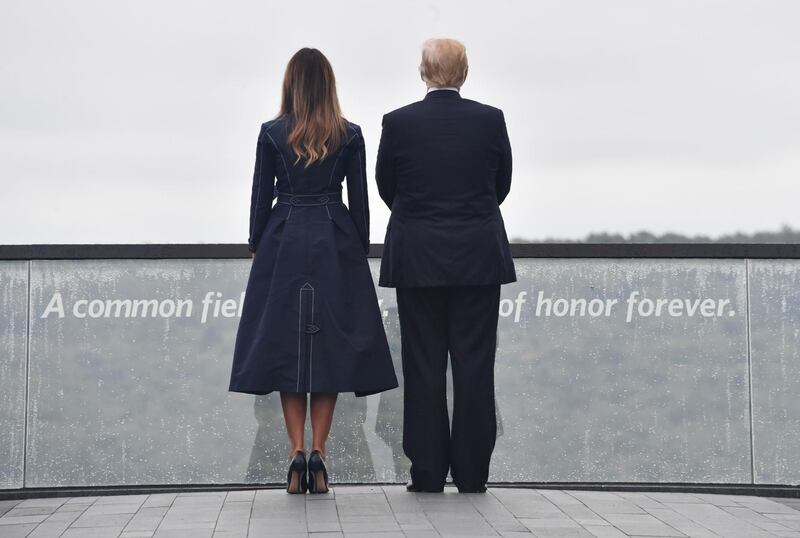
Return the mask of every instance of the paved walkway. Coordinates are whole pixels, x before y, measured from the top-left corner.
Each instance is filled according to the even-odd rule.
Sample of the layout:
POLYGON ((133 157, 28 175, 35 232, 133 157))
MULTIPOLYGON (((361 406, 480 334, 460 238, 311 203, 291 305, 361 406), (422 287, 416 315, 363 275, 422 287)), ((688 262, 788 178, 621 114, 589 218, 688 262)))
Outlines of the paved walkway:
POLYGON ((709 537, 800 537, 800 501, 744 496, 672 493, 639 493, 491 488, 486 494, 459 494, 448 486, 443 494, 407 493, 403 486, 346 486, 333 488, 328 495, 289 495, 281 490, 249 490, 221 492, 32 499, 0 502, 0 537, 140 537, 233 538, 287 536, 378 536, 387 538, 397 536, 509 536, 617 538, 630 536, 709 537))

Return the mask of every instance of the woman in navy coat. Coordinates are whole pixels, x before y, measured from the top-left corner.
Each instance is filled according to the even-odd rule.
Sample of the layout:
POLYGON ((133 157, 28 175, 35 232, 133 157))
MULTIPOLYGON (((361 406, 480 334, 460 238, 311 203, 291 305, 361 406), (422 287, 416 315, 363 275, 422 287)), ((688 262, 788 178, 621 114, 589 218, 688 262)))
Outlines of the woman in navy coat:
POLYGON ((327 472, 324 466, 325 448, 338 392, 352 392, 359 397, 398 387, 368 260, 369 236, 369 215, 365 166, 365 143, 359 126, 341 117, 332 68, 321 51, 304 47, 291 58, 284 77, 281 110, 277 118, 263 123, 258 137, 251 197, 248 244, 253 257, 235 343, 229 391, 262 395, 279 390, 288 434, 292 445, 292 460, 287 477, 287 492, 327 492, 327 472), (304 434, 308 392, 310 397, 313 437, 311 454, 306 458, 304 434), (342 202, 342 181, 347 180, 347 207, 342 202))

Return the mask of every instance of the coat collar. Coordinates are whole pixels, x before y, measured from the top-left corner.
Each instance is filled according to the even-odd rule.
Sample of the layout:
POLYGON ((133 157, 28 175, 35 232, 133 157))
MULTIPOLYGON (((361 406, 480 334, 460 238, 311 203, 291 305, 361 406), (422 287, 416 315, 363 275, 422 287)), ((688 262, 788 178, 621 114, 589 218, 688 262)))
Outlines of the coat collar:
POLYGON ((439 89, 435 90, 431 90, 427 92, 424 99, 427 100, 454 99, 461 99, 460 92, 455 90, 447 89, 439 89))

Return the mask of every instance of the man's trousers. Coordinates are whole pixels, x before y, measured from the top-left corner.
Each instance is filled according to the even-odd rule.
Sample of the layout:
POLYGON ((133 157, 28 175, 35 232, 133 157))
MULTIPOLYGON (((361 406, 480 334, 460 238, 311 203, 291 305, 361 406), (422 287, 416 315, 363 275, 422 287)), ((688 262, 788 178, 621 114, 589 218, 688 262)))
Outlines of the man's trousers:
POLYGON ((404 394, 403 449, 411 464, 411 478, 417 486, 427 490, 442 490, 449 469, 455 484, 460 490, 471 491, 482 487, 488 481, 489 465, 496 438, 494 370, 500 291, 500 284, 480 286, 457 286, 396 288, 401 337, 404 394), (446 398, 446 372, 449 352, 453 381, 453 416, 451 433, 446 398))

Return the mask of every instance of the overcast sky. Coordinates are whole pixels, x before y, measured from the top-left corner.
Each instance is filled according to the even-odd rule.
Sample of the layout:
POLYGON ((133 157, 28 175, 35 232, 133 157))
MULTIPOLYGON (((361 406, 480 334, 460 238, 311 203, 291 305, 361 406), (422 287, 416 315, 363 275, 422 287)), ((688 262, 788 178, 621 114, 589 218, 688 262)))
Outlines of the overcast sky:
POLYGON ((425 89, 417 71, 421 43, 427 37, 452 36, 466 43, 471 70, 461 95, 504 109, 514 154, 513 188, 502 209, 510 237, 532 239, 579 238, 590 232, 669 231, 716 236, 737 231, 775 230, 784 223, 800 228, 800 1, 706 1, 702 0, 394 1, 84 1, 3 0, 0 10, 0 244, 41 243, 246 242, 250 192, 258 127, 277 113, 281 78, 288 58, 301 46, 319 47, 333 63, 345 117, 362 126, 367 143, 373 242, 382 242, 388 214, 374 186, 374 164, 382 113, 422 98, 425 89))

